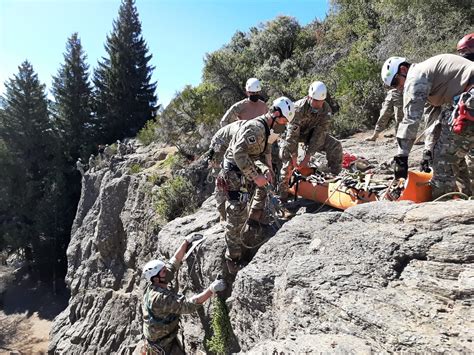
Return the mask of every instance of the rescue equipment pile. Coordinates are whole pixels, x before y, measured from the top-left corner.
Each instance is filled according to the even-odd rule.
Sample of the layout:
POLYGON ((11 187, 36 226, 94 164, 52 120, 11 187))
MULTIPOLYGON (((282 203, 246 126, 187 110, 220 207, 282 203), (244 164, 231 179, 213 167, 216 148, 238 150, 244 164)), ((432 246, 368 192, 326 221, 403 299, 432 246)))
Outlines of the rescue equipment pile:
POLYGON ((409 200, 417 203, 431 201, 431 188, 429 184, 432 174, 418 171, 409 171, 408 178, 399 180, 393 179, 389 181, 374 178, 374 174, 361 172, 360 171, 352 172, 345 170, 336 177, 329 177, 315 168, 300 168, 293 170, 289 181, 290 191, 296 198, 301 197, 312 200, 343 210, 349 207, 368 202, 385 200, 392 201, 396 201, 409 200))

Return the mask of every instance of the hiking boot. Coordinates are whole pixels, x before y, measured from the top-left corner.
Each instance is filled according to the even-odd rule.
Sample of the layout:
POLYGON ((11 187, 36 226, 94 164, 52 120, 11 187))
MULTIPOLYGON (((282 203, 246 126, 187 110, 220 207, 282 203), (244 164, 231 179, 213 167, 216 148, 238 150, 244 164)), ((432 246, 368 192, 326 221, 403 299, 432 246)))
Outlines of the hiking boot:
POLYGON ((379 136, 380 133, 378 132, 374 132, 373 135, 365 139, 365 141, 374 141, 372 142, 376 141, 379 136))
POLYGON ((238 262, 233 260, 227 259, 225 260, 226 264, 229 274, 234 275, 236 275, 239 270, 240 270, 238 262))
POLYGON ((287 208, 286 207, 282 207, 280 210, 280 214, 281 216, 280 218, 284 220, 288 220, 294 217, 296 214, 295 212, 291 211, 287 208))

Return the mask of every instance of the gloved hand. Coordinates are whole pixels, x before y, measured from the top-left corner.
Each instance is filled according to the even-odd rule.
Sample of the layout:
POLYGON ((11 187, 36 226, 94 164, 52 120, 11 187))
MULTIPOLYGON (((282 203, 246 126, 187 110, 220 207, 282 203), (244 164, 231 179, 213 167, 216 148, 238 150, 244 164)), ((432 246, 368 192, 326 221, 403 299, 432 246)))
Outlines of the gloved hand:
POLYGON ((191 244, 195 241, 199 240, 203 238, 203 235, 201 234, 195 233, 186 237, 185 240, 186 240, 188 244, 191 244))
POLYGON ((393 161, 393 165, 394 175, 395 179, 399 179, 402 178, 406 179, 408 175, 408 156, 395 156, 393 161))
POLYGON ((254 179, 255 184, 259 187, 263 187, 269 183, 265 176, 263 175, 257 175, 254 179))
POLYGON ((431 151, 427 150, 424 150, 423 153, 422 160, 420 164, 420 170, 424 172, 428 173, 431 171, 430 167, 432 164, 432 155, 431 151))
POLYGON ((217 292, 223 291, 226 287, 226 284, 224 280, 220 279, 215 279, 217 280, 213 281, 209 287, 209 290, 214 294, 217 292))

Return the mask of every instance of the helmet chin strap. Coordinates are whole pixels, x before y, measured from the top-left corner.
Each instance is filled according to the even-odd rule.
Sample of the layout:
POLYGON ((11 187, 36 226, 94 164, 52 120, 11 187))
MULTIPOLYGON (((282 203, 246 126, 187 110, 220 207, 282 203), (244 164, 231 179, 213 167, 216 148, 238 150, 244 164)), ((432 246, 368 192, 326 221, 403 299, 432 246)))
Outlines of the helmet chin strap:
POLYGON ((276 118, 275 116, 274 118, 272 114, 272 121, 270 127, 269 127, 271 131, 275 123, 276 119, 276 118))

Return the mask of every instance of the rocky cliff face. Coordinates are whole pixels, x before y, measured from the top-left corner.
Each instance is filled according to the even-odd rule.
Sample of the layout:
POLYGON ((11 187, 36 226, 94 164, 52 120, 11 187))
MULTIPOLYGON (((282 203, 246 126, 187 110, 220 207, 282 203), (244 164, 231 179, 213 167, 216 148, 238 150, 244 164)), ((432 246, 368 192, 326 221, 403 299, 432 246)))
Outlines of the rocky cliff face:
MULTIPOLYGON (((474 352, 472 298, 474 291, 474 231, 474 202, 453 201, 418 205, 406 203, 375 203, 358 206, 343 212, 331 211, 312 213, 304 208, 261 248, 248 266, 240 271, 233 285, 230 316, 235 338, 234 351, 257 353, 322 351, 367 353, 374 351, 474 352)), ((67 280, 72 293, 68 308, 56 318, 51 335, 50 351, 73 353, 129 353, 141 338, 140 302, 142 282, 140 269, 145 262, 154 257, 170 257, 185 235, 198 231, 207 236, 206 242, 181 268, 178 279, 180 290, 190 294, 202 290, 223 270, 222 257, 225 247, 223 232, 211 198, 195 214, 172 221, 161 229, 157 226, 151 191, 155 189, 147 175, 166 174, 155 163, 167 155, 152 147, 138 149, 136 153, 101 170, 86 174, 68 253, 69 266, 67 280), (130 167, 137 164, 143 168, 132 175, 130 167)), ((187 353, 204 349, 204 338, 209 335, 209 302, 197 314, 183 317, 182 325, 187 353)))

